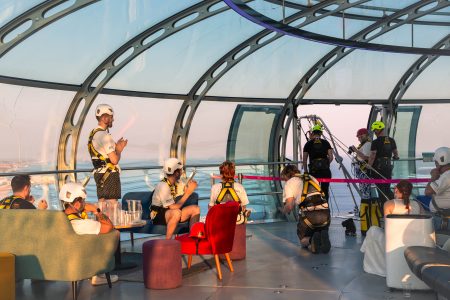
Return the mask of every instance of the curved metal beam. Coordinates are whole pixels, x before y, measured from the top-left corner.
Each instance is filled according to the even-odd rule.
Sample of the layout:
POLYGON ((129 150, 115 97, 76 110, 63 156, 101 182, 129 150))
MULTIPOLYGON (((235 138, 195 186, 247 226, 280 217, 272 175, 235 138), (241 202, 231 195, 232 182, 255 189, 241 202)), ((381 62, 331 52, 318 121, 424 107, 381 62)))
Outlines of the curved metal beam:
MULTIPOLYGON (((278 157, 285 158, 286 142, 289 127, 298 105, 307 103, 308 101, 303 99, 307 92, 318 80, 323 74, 354 50, 354 49, 342 47, 336 47, 312 66, 299 81, 291 92, 283 109, 280 119, 285 121, 278 123, 277 130, 276 147, 280 152, 278 157)), ((449 1, 430 0, 419 2, 385 18, 383 20, 373 24, 362 30, 350 38, 350 40, 360 40, 367 42, 378 37, 383 34, 415 19, 419 18, 432 11, 441 9, 450 5, 449 1), (418 9, 435 1, 437 4, 431 11, 423 12, 418 11, 418 9), (408 16, 398 23, 390 24, 393 20, 397 19, 404 14, 408 16), (367 36, 372 32, 378 33, 367 36)))
MULTIPOLYGON (((348 19, 362 20, 367 21, 371 21, 376 22, 383 18, 382 17, 354 14, 345 12, 345 18, 348 19)), ((362 5, 358 5, 354 8, 377 11, 381 12, 386 13, 386 12, 395 13, 399 11, 399 9, 383 7, 376 6, 362 5)), ((442 26, 450 26, 450 22, 440 21, 414 20, 407 24, 421 25, 442 26)), ((285 1, 284 4, 287 7, 300 10, 304 10, 312 7, 293 2, 285 1)), ((450 13, 446 12, 435 12, 428 15, 446 16, 450 16, 450 13)), ((274 4, 281 5, 279 0, 264 0, 274 4)), ((339 17, 343 17, 344 12, 333 13, 332 16, 339 17)), ((328 11, 325 9, 319 12, 321 13, 325 13, 328 11)))
POLYGON ((48 16, 46 14, 60 5, 64 5, 67 0, 48 0, 32 8, 18 16, 0 28, 0 58, 13 48, 19 44, 24 40, 33 34, 38 31, 59 19, 76 11, 86 6, 90 5, 99 1, 100 0, 77 0, 70 6, 48 16), (31 23, 28 28, 21 32, 17 32, 17 34, 6 42, 5 38, 15 30, 29 22, 31 23))
MULTIPOLYGON (((450 50, 444 49, 434 49, 415 47, 410 47, 372 43, 368 43, 364 41, 342 39, 315 33, 295 28, 279 22, 261 14, 240 0, 224 0, 232 9, 245 18, 265 28, 294 37, 337 46, 366 50, 411 54, 429 54, 450 56, 450 50)), ((406 8, 408 12, 398 17, 403 17, 410 18, 410 15, 415 13, 427 6, 428 1, 419 1, 421 5, 417 6, 417 3, 413 4, 406 8), (411 11, 414 6, 416 11, 411 11)), ((445 7, 449 0, 438 0, 436 7, 440 6, 445 7)), ((435 9, 435 7, 426 9, 424 15, 435 9)), ((391 23, 386 23, 385 26, 395 26, 392 21, 391 23)), ((376 32, 371 32, 366 35, 371 35, 376 34, 376 32)))
MULTIPOLYGON (((256 51, 285 35, 266 29, 256 34, 235 47, 216 62, 208 69, 194 85, 188 94, 189 98, 185 100, 180 109, 174 127, 171 143, 171 156, 180 158, 185 162, 188 136, 191 125, 196 111, 200 103, 207 93, 221 77, 242 60, 256 51)), ((350 4, 349 1, 331 0, 326 0, 307 9, 296 13, 286 19, 285 22, 289 24, 300 20, 302 21, 294 26, 300 28, 333 14, 368 1, 369 0, 360 0, 350 4), (324 8, 331 5, 337 5, 333 10, 322 13, 324 8)))
MULTIPOLYGON (((411 65, 409 69, 405 72, 392 91, 389 97, 389 108, 392 113, 391 118, 387 121, 390 126, 393 120, 393 116, 397 117, 397 109, 400 101, 406 92, 407 90, 423 71, 435 61, 440 56, 432 55, 423 55, 411 65)), ((437 49, 450 49, 450 34, 449 34, 435 44, 432 48, 437 49)))
MULTIPOLYGON (((80 132, 87 114, 92 104, 102 89, 111 79, 116 74, 126 65, 139 55, 151 47, 172 35, 207 18, 228 10, 228 6, 216 7, 220 0, 213 0, 196 4, 160 22, 144 31, 127 42, 119 48, 99 65, 88 77, 84 82, 74 97, 67 111, 60 135, 57 160, 57 170, 71 170, 76 169, 76 158, 80 132), (79 113, 78 120, 74 119, 77 113, 79 113)), ((67 174, 63 176, 58 175, 58 181, 60 185, 64 183, 69 176, 75 181, 75 174, 67 174)))

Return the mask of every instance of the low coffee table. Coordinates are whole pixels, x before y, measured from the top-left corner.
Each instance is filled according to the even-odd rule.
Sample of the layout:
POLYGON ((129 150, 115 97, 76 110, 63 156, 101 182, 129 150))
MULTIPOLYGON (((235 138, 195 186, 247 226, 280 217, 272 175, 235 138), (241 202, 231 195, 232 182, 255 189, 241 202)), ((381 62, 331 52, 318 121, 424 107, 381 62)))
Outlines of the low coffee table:
MULTIPOLYGON (((134 263, 122 263, 121 256, 121 242, 119 237, 119 241, 118 246, 115 253, 115 270, 120 270, 129 269, 137 267, 138 266, 134 263)), ((143 227, 146 225, 146 221, 141 221, 139 222, 132 223, 130 224, 126 224, 116 225, 113 227, 121 232, 125 232, 131 230, 135 228, 143 227)))

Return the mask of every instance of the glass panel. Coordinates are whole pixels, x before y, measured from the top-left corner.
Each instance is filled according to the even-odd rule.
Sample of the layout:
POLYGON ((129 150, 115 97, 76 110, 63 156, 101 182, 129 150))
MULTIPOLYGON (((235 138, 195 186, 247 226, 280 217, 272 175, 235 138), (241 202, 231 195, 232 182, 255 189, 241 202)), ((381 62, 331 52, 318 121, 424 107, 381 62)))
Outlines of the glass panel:
POLYGON ((422 72, 418 78, 414 81, 406 92, 403 98, 408 99, 448 99, 450 94, 450 86, 448 83, 449 73, 450 57, 440 57, 434 61, 431 65, 422 72))
POLYGON ((387 99, 395 85, 404 73, 409 67, 419 56, 413 55, 406 55, 385 53, 359 50, 355 50, 350 54, 345 57, 325 73, 309 91, 306 98, 319 99, 328 99, 332 98, 343 99, 387 99))
POLYGON ((42 0, 29 0, 25 1, 11 0, 2 0, 0 3, 0 27, 26 11, 42 2, 42 0))
MULTIPOLYGON (((228 137, 227 152, 227 159, 237 162, 256 161, 269 162, 274 160, 272 153, 273 149, 273 131, 281 111, 282 106, 268 106, 238 105, 235 112, 228 137)), ((277 213, 277 198, 273 195, 263 195, 257 197, 251 198, 248 206, 252 211, 252 219, 274 219, 277 213)), ((257 193, 264 191, 274 191, 274 185, 272 181, 250 180, 245 180, 244 185, 248 194, 257 193)), ((246 174, 267 175, 273 175, 269 166, 261 166, 247 167, 243 166, 237 168, 237 172, 246 174)))
POLYGON ((170 0, 166 1, 152 0, 119 1, 105 0, 88 6, 55 22, 31 36, 3 57, 0 61, 0 70, 1 75, 47 81, 79 84, 111 53, 132 37, 169 16, 197 2, 193 0, 185 1, 170 0))
POLYGON ((416 156, 416 138, 417 126, 421 111, 421 107, 409 107, 403 106, 398 109, 397 115, 396 130, 393 136, 396 141, 397 147, 401 161, 394 161, 393 178, 403 178, 416 177, 416 164, 415 160, 416 156))
POLYGON ((170 153, 170 143, 174 125, 182 101, 178 100, 157 99, 115 96, 101 94, 96 100, 91 107, 83 126, 80 137, 80 142, 78 146, 77 161, 80 168, 91 168, 91 163, 89 154, 87 150, 87 141, 91 130, 97 126, 97 121, 95 118, 95 109, 98 104, 102 103, 106 103, 112 106, 115 113, 113 126, 110 131, 115 141, 122 137, 128 140, 128 144, 123 153, 121 160, 121 166, 130 166, 145 162, 146 165, 161 165, 170 153))
MULTIPOLYGON (((218 59, 224 55, 236 45, 263 29, 259 26, 244 19, 233 11, 230 10, 202 21, 179 32, 148 50, 126 66, 109 82, 108 87, 116 89, 124 89, 140 91, 148 91, 164 93, 176 93, 187 94, 196 82, 218 59)), ((275 16, 280 16, 279 11, 271 10, 269 4, 258 2, 250 4, 275 16)), ((292 12, 287 10, 287 15, 292 12)))
MULTIPOLYGON (((51 90, 0 84, 0 139, 3 144, 0 161, 0 173, 15 172, 29 172, 55 170, 59 138, 63 121, 71 99, 75 94, 72 92, 51 90)), ((37 198, 53 199, 49 206, 56 209, 59 204, 57 200, 55 186, 56 176, 44 174, 32 176, 32 194, 37 198)), ((11 194, 10 183, 11 177, 0 177, 0 199, 11 194)))
MULTIPOLYGON (((423 104, 417 130, 416 156, 421 158, 423 153, 433 153, 437 148, 450 145, 450 134, 447 133, 448 123, 448 116, 450 109, 450 104, 423 104), (443 135, 438 133, 443 132, 443 135)), ((417 175, 419 177, 429 178, 431 169, 435 167, 434 162, 430 162, 416 161, 417 175)))

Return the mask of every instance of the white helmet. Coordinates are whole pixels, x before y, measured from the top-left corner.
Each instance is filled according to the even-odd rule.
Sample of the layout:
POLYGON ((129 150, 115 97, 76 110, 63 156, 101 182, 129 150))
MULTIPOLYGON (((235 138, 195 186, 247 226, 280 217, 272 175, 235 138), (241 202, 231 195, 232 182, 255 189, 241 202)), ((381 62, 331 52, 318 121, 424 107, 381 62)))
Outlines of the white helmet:
POLYGON ((82 184, 78 183, 70 182, 65 184, 64 184, 59 193, 59 198, 60 200, 65 202, 72 203, 76 198, 80 197, 84 199, 86 199, 87 196, 86 191, 82 184))
POLYGON ((110 105, 106 104, 99 104, 96 109, 96 117, 99 117, 103 115, 103 114, 107 114, 113 116, 114 114, 113 108, 110 105))
POLYGON ((169 158, 164 162, 163 171, 165 175, 172 175, 177 169, 181 169, 183 168, 183 164, 176 158, 169 158))
POLYGON ((446 147, 441 147, 435 150, 434 158, 433 156, 434 161, 438 163, 438 165, 443 166, 449 164, 450 164, 450 148, 446 147))

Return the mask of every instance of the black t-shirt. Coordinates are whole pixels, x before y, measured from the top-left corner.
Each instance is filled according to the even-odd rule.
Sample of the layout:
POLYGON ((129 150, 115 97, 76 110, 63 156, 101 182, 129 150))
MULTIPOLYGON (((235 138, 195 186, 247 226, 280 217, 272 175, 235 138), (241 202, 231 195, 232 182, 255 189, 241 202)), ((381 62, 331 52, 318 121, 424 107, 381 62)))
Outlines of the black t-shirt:
POLYGON ((371 145, 371 151, 376 151, 376 159, 379 158, 384 157, 391 158, 393 153, 393 151, 397 149, 396 143, 394 139, 387 136, 381 136, 374 140, 371 145))
POLYGON ((315 159, 328 159, 328 150, 332 148, 329 142, 323 139, 310 139, 305 145, 303 151, 308 153, 310 161, 314 160, 315 159))
MULTIPOLYGON (((11 209, 36 209, 36 207, 30 202, 24 199, 20 198, 15 198, 17 199, 14 199, 10 208, 11 209)), ((2 203, 6 198, 1 201, 2 203)))

